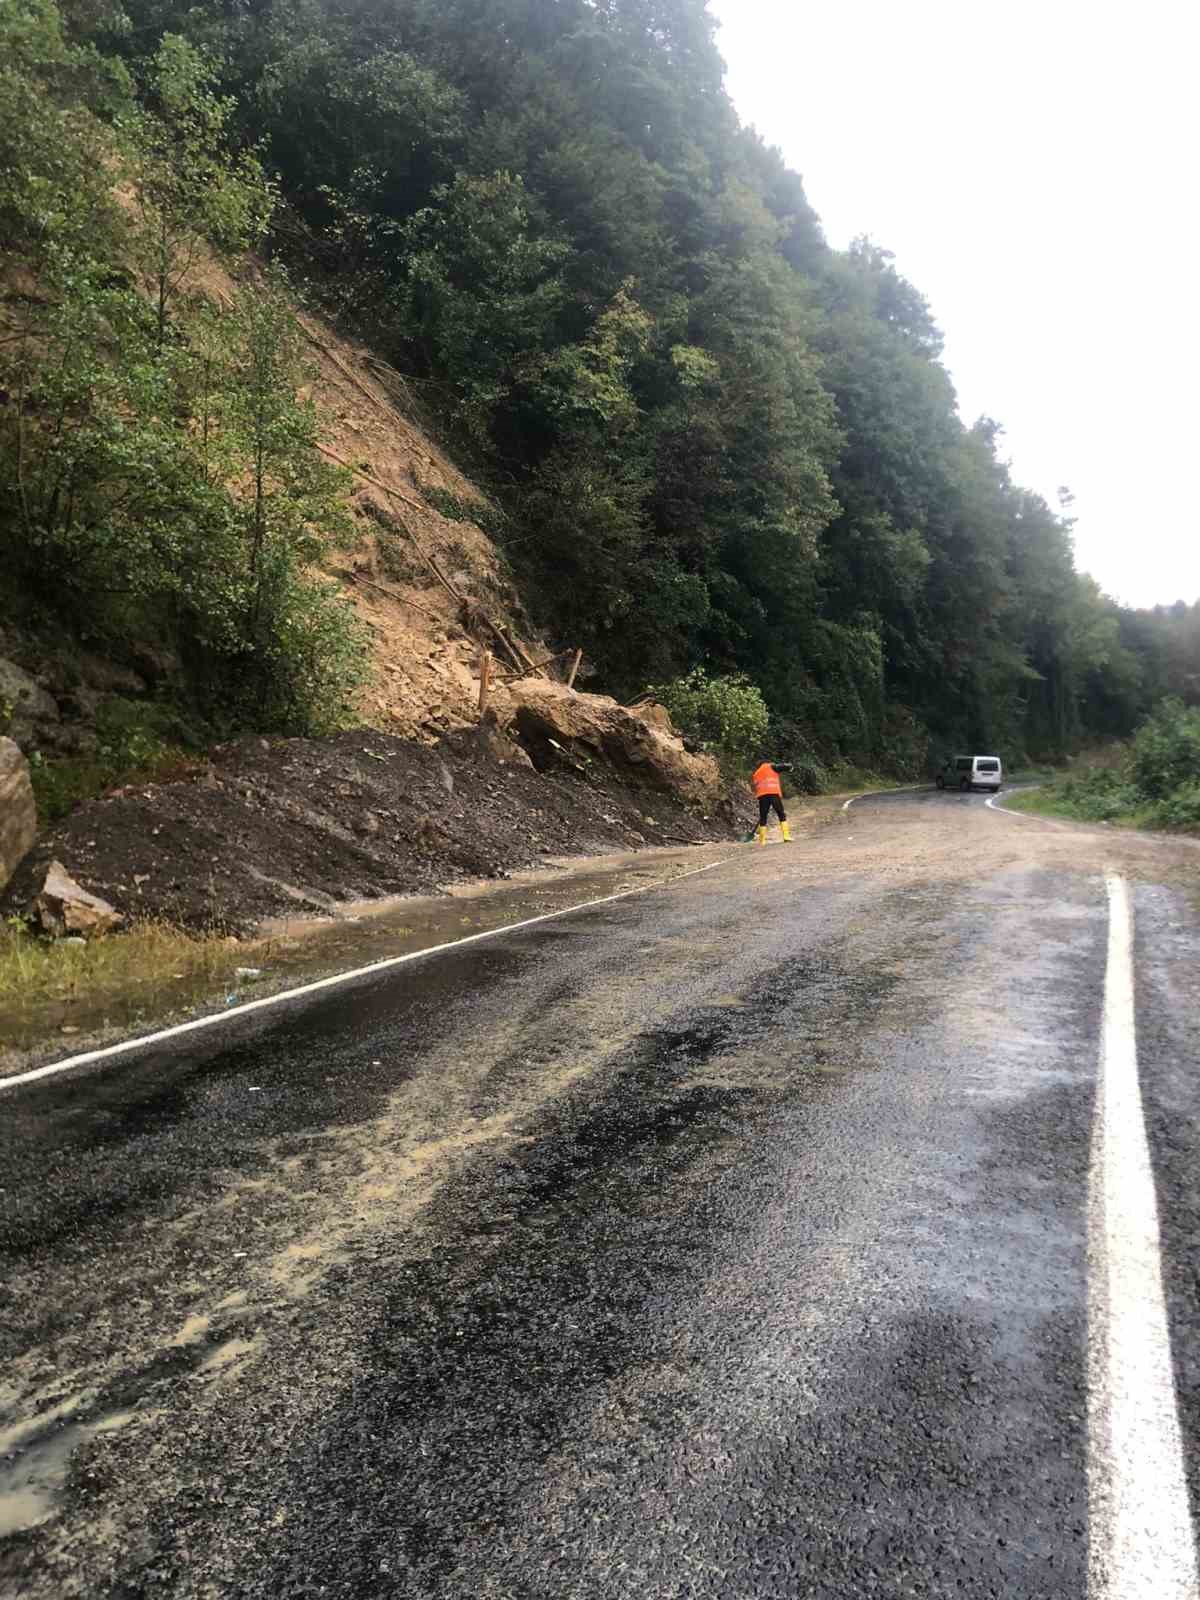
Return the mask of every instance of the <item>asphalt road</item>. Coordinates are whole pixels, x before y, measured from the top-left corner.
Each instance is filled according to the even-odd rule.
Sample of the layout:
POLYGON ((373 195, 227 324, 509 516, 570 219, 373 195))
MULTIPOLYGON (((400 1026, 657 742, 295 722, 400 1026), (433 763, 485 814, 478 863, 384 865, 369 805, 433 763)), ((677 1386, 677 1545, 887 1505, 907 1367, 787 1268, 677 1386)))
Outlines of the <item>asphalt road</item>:
POLYGON ((871 799, 792 847, 733 849, 723 865, 670 886, 427 959, 201 1033, 0 1093, 0 1595, 28 1597, 257 1596, 654 1600, 661 1598, 1194 1596, 1183 1545, 1200 1499, 1200 1087, 1200 850, 1002 815, 976 797, 928 793, 871 799), (1137 1412, 1143 1363, 1123 1374, 1119 1327, 1152 1297, 1121 1256, 1124 1223, 1096 1223, 1097 1162, 1119 1167, 1137 1119, 1098 1098, 1102 1044, 1113 1032, 1110 878, 1129 885, 1142 1106, 1160 1225, 1167 1405, 1137 1412), (1106 1472, 1140 1510, 1120 1578, 1106 1472), (1174 1529, 1139 1542, 1139 1518, 1168 1517, 1173 1469, 1182 1471, 1174 1529), (1140 1443, 1109 1460, 1127 1412, 1140 1443))

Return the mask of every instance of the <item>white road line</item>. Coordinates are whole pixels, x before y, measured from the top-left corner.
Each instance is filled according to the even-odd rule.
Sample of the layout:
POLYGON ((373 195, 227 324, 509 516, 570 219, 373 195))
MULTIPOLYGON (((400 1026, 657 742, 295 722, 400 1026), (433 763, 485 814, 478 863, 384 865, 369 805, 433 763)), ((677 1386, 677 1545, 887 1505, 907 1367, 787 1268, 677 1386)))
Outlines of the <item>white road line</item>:
POLYGON ((162 1030, 74 1056, 20 1074, 0 1078, 0 1091, 24 1085, 79 1067, 114 1058, 172 1039, 221 1025, 237 1018, 342 985, 356 978, 381 972, 454 949, 506 935, 578 912, 629 898, 671 885, 724 865, 732 856, 663 880, 586 902, 366 965, 162 1030))
POLYGON ((1109 934, 1100 1073, 1089 1182, 1089 1595, 1092 1600, 1196 1600, 1200 1594, 1163 1290, 1157 1205, 1138 1076, 1134 990, 1132 908, 1124 879, 1108 878, 1109 934))
MULTIPOLYGON (((1007 816, 1023 820, 1046 823, 1050 820, 1040 816, 1014 811, 1007 807, 999 804, 1000 796, 996 795, 989 798, 985 803, 986 807, 1001 812, 1007 816)), ((1051 821, 1050 826, 1056 826, 1051 821)))
POLYGON ((843 812, 848 811, 852 806, 860 801, 885 795, 920 792, 920 789, 912 786, 904 787, 881 791, 867 791, 862 794, 853 796, 846 800, 841 808, 843 812))

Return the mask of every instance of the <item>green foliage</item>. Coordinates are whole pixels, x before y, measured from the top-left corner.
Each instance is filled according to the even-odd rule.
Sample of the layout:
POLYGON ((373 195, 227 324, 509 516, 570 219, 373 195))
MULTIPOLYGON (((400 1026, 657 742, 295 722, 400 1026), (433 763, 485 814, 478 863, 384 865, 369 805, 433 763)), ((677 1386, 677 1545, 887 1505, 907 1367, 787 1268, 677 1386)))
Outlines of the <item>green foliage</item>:
MULTIPOLYGON (((208 720, 303 732, 335 725, 346 716, 360 669, 360 641, 349 614, 308 573, 329 543, 347 532, 346 475, 327 466, 317 452, 318 418, 296 395, 305 377, 299 335, 282 281, 272 276, 242 284, 232 305, 219 310, 188 295, 189 277, 205 248, 242 249, 260 233, 273 201, 253 158, 229 154, 224 143, 233 103, 214 94, 212 66, 186 41, 168 35, 147 71, 148 108, 133 105, 122 73, 65 40, 55 12, 41 0, 0 0, 0 109, 20 114, 0 129, 0 207, 13 241, 0 332, 0 572, 45 615, 94 639, 159 639, 182 657, 191 694, 208 720), (118 204, 113 189, 128 173, 132 205, 118 204)), ((144 762, 120 743, 86 772, 42 776, 45 803, 144 762)))
POLYGON ((656 687, 653 691, 684 735, 716 753, 729 766, 744 772, 749 765, 768 758, 769 712, 759 689, 743 675, 711 677, 699 666, 682 678, 656 687))
POLYGON ((383 9, 306 0, 232 8, 207 0, 136 0, 71 9, 67 30, 50 0, 0 0, 0 240, 37 293, 8 295, 0 338, 0 562, 62 609, 100 611, 104 628, 123 633, 153 616, 186 658, 197 690, 224 717, 326 726, 345 712, 356 652, 344 615, 304 576, 338 532, 336 481, 316 471, 314 420, 288 398, 299 358, 276 288, 245 285, 237 306, 218 318, 194 304, 197 261, 214 247, 231 259, 266 233, 271 252, 409 379, 488 489, 488 511, 442 499, 444 514, 486 521, 548 633, 587 650, 606 687, 631 693, 647 681, 687 682, 696 663, 757 686, 777 730, 795 729, 806 785, 851 766, 916 777, 935 744, 1057 758, 1091 736, 1127 737, 1163 696, 1200 700, 1200 603, 1149 614, 1119 610, 1073 568, 1069 496, 1053 507, 1011 482, 995 422, 961 423, 930 306, 871 239, 831 251, 796 174, 733 115, 705 0, 397 0, 383 9))
POLYGON ((454 377, 455 389, 447 411, 454 424, 479 445, 487 439, 494 411, 510 397, 519 360, 543 346, 562 304, 564 288, 559 270, 568 252, 565 243, 538 237, 531 201, 522 179, 505 171, 482 176, 462 175, 433 191, 433 204, 416 212, 397 233, 396 243, 405 264, 395 295, 411 352, 427 370, 454 377))
POLYGON ((217 249, 234 255, 260 241, 273 208, 273 197, 256 159, 251 153, 230 154, 226 144, 234 102, 214 93, 215 64, 178 35, 168 34, 161 42, 145 78, 148 107, 127 118, 137 212, 132 245, 145 290, 154 307, 157 344, 164 342, 173 303, 185 288, 203 251, 217 249))
POLYGON ((1191 783, 1180 787, 1159 801, 1149 809, 1146 819, 1151 826, 1188 832, 1200 833, 1200 783, 1191 783))
POLYGON ((1181 701, 1172 699, 1162 703, 1138 731, 1133 743, 1130 761, 1130 776, 1143 795, 1153 801, 1163 801, 1177 791, 1200 782, 1200 709, 1185 707, 1181 701))
POLYGON ((1139 825, 1189 831, 1200 829, 1200 709, 1185 707, 1180 700, 1166 700, 1147 718, 1119 759, 1061 777, 1028 797, 1029 808, 1092 822, 1135 822, 1139 825))
POLYGON ((36 752, 30 759, 30 774, 40 820, 45 825, 68 814, 82 801, 95 797, 120 784, 156 782, 178 777, 193 767, 195 758, 190 748, 194 731, 186 727, 169 707, 114 698, 101 705, 96 718, 97 747, 89 755, 56 759, 36 752))

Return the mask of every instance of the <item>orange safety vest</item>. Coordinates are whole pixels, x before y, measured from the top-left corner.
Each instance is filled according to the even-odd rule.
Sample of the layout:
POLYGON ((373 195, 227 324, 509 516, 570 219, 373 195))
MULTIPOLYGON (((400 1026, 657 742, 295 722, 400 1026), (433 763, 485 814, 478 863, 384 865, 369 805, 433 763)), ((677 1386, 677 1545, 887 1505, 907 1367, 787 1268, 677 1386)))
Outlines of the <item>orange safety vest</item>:
POLYGON ((756 797, 760 798, 773 795, 782 797, 782 787, 779 773, 768 763, 764 763, 753 774, 751 780, 756 797))

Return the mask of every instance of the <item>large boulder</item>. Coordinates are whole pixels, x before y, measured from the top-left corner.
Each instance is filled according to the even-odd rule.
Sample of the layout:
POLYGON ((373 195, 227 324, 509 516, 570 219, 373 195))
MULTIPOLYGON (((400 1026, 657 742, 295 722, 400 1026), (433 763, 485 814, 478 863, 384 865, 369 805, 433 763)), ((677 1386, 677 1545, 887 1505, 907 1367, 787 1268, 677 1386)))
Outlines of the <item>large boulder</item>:
POLYGON ((687 753, 679 736, 665 732, 627 710, 610 697, 579 693, 561 683, 529 678, 510 685, 516 730, 538 764, 548 764, 543 758, 547 746, 600 755, 617 768, 643 781, 646 785, 696 803, 710 802, 720 792, 721 780, 718 764, 711 756, 687 753))
POLYGON ((674 726, 668 711, 660 702, 649 698, 637 702, 627 707, 631 714, 670 739, 682 742, 681 737, 674 726))
POLYGON ((0 728, 24 750, 36 748, 60 720, 59 708, 53 697, 16 663, 0 657, 0 728))
POLYGON ((4 889, 18 866, 34 843, 37 831, 36 808, 28 764, 17 744, 9 738, 0 738, 0 890, 4 889))
POLYGON ((98 936, 113 931, 124 921, 123 916, 104 900, 86 890, 70 877, 61 863, 53 860, 45 870, 41 886, 30 907, 33 919, 42 932, 54 937, 69 935, 98 936))

